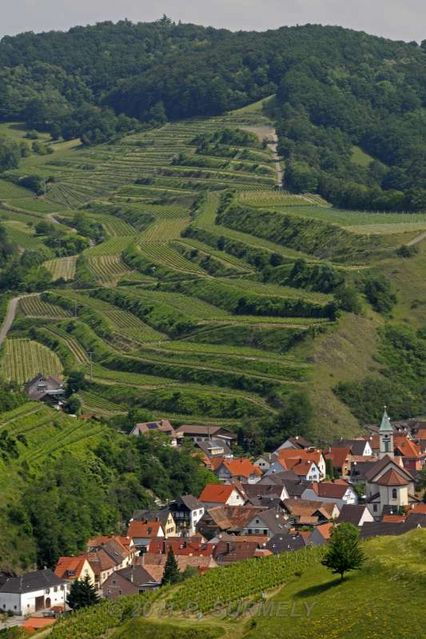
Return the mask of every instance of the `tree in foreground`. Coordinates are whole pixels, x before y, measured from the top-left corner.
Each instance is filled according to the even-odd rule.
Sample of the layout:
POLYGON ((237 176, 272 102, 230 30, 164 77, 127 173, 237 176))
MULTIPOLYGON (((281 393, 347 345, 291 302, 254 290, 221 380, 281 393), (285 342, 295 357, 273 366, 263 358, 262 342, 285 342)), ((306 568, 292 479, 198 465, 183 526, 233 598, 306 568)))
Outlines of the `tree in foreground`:
POLYGON ((333 529, 327 551, 322 561, 323 565, 332 570, 333 574, 340 574, 342 581, 346 572, 353 570, 360 569, 365 559, 364 554, 360 546, 359 531, 355 526, 349 523, 343 523, 333 529))
POLYGON ((163 576, 162 581, 162 585, 170 584, 174 584, 180 581, 182 576, 179 570, 177 562, 172 548, 170 548, 167 558, 166 562, 163 576))
POLYGON ((69 594, 67 598, 67 604, 72 610, 76 610, 93 605, 99 602, 99 597, 94 586, 91 581, 89 576, 87 575, 83 580, 76 580, 72 583, 69 594))

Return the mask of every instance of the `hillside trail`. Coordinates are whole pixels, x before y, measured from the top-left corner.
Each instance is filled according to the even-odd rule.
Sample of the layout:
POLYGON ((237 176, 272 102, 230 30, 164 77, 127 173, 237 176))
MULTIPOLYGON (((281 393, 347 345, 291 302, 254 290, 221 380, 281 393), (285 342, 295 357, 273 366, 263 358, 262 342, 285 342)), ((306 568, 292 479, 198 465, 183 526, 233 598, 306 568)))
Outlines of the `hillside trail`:
POLYGON ((0 347, 6 338, 14 320, 16 315, 17 306, 20 300, 30 295, 21 295, 15 297, 10 300, 8 306, 7 311, 0 329, 0 347))
POLYGON ((424 231, 407 243, 407 246, 413 246, 419 243, 425 239, 426 239, 426 231, 424 231))
POLYGON ((278 136, 275 129, 272 125, 250 126, 244 126, 240 127, 243 129, 253 133, 257 136, 260 142, 266 141, 266 146, 271 152, 277 178, 277 184, 278 188, 282 188, 284 173, 281 162, 282 160, 278 153, 278 136))

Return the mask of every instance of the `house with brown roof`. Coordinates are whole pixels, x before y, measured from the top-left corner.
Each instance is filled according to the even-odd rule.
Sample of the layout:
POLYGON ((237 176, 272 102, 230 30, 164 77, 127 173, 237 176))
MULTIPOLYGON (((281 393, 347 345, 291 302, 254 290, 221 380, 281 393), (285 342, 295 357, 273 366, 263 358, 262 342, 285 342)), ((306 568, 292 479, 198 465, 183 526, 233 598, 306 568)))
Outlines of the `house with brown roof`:
POLYGON ((290 448, 288 449, 280 449, 274 455, 274 460, 271 465, 266 474, 268 475, 286 470, 291 470, 299 477, 311 481, 320 481, 325 478, 326 468, 326 464, 324 456, 320 450, 311 448, 307 449, 295 450, 290 448))
POLYGON ((171 548, 175 555, 198 556, 208 557, 213 555, 213 546, 201 535, 194 535, 190 537, 162 538, 152 539, 149 545, 148 552, 152 554, 162 554, 167 555, 171 548))
POLYGON ((131 520, 144 521, 144 522, 153 521, 159 521, 163 529, 165 537, 173 537, 177 536, 177 526, 172 514, 167 507, 156 510, 138 510, 133 513, 131 520))
POLYGON ((348 439, 342 438, 333 443, 332 448, 343 449, 349 449, 351 455, 362 457, 369 457, 373 455, 373 451, 370 442, 369 438, 361 437, 360 438, 348 439))
POLYGON ((56 576, 68 582, 72 582, 76 580, 81 580, 89 577, 90 581, 95 585, 95 574, 86 556, 83 555, 79 556, 63 556, 59 558, 54 571, 56 576))
POLYGON ((202 491, 199 497, 199 500, 207 509, 212 507, 228 505, 229 506, 242 506, 245 502, 245 498, 243 493, 233 484, 207 484, 202 491))
POLYGON ((211 438, 211 439, 199 441, 195 443, 196 448, 200 450, 208 459, 217 458, 233 459, 233 452, 225 441, 221 439, 217 438, 211 438))
POLYGON ((112 574, 106 579, 102 585, 102 596, 109 599, 115 599, 120 596, 136 594, 157 588, 161 585, 161 580, 157 579, 142 566, 138 565, 133 565, 117 571, 112 574))
POLYGON ((218 565, 226 565, 247 559, 264 557, 273 554, 268 550, 262 547, 257 540, 250 541, 245 538, 234 537, 234 539, 220 540, 214 547, 213 556, 218 565))
POLYGON ((234 480, 249 483, 256 483, 262 476, 262 472, 259 467, 255 465, 247 458, 239 458, 237 459, 224 459, 220 465, 216 470, 215 473, 220 480, 227 482, 234 480))
POLYGON ((131 538, 135 547, 140 551, 144 552, 147 548, 151 540, 159 537, 164 538, 165 534, 162 525, 158 520, 150 521, 145 521, 131 520, 128 527, 127 536, 131 538))
POLYGON ((313 482, 311 486, 302 494, 302 499, 314 500, 318 500, 322 502, 331 502, 336 503, 339 509, 345 504, 354 504, 358 503, 358 497, 353 487, 347 481, 343 480, 326 481, 322 482, 313 482))
POLYGON ((285 500, 283 504, 284 511, 286 512, 288 520, 295 526, 312 525, 312 526, 327 522, 338 516, 339 510, 334 503, 325 503, 315 500, 309 500, 293 498, 285 500))
POLYGON ((288 520, 288 516, 282 509, 272 509, 262 510, 259 512, 247 522, 242 530, 242 535, 264 535, 270 538, 276 534, 283 533, 288 530, 289 525, 288 520))
POLYGON ((233 443, 236 439, 236 435, 228 430, 220 426, 208 425, 181 425, 175 431, 183 436, 183 437, 192 439, 196 443, 207 441, 213 438, 221 441, 229 447, 231 447, 233 443))
POLYGON ((342 477, 348 477, 350 473, 351 465, 351 449, 348 447, 331 447, 325 454, 325 459, 330 461, 333 468, 334 473, 342 477))
POLYGON ((152 422, 137 423, 130 432, 130 435, 140 437, 138 436, 148 435, 155 432, 163 434, 169 438, 171 446, 177 446, 183 440, 183 434, 176 431, 171 424, 169 420, 165 419, 160 419, 160 420, 152 422))
POLYGON ((317 526, 312 530, 309 540, 312 546, 320 546, 326 544, 330 540, 334 527, 334 523, 330 522, 326 522, 317 526))
POLYGON ((336 521, 336 523, 350 523, 357 527, 361 527, 366 523, 374 521, 374 518, 368 508, 366 504, 344 504, 341 509, 339 516, 336 521))
POLYGON ((52 404, 57 404, 65 399, 65 390, 63 382, 59 378, 52 376, 46 376, 39 372, 34 378, 30 380, 25 384, 24 389, 29 399, 33 401, 43 401, 52 404))
POLYGON ((270 538, 264 546, 274 554, 279 554, 285 552, 291 552, 305 548, 309 541, 300 531, 288 530, 279 533, 270 538))
POLYGON ((285 485, 275 484, 264 484, 260 482, 253 484, 241 484, 248 503, 249 503, 255 506, 264 506, 270 508, 273 502, 274 505, 279 505, 282 501, 290 496, 285 485))
POLYGON ((312 448, 312 443, 303 436, 296 435, 291 437, 287 438, 283 444, 275 451, 276 453, 281 450, 284 449, 302 450, 305 449, 312 448))
POLYGON ((242 534, 248 523, 258 513, 265 509, 248 505, 243 506, 219 506, 208 509, 198 524, 197 528, 200 533, 208 539, 212 539, 225 532, 238 535, 242 534))

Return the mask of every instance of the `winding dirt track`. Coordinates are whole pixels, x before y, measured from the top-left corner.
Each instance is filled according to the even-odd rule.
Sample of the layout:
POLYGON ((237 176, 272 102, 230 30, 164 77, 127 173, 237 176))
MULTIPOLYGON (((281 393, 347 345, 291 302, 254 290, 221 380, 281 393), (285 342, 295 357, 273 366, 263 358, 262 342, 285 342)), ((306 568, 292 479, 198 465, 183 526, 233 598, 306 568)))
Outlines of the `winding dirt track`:
POLYGON ((426 231, 424 232, 423 232, 407 243, 407 246, 412 246, 417 244, 426 239, 426 231))
POLYGON ((25 297, 25 295, 15 297, 10 300, 4 320, 2 325, 0 329, 0 347, 6 338, 9 331, 15 318, 18 303, 21 298, 25 297))

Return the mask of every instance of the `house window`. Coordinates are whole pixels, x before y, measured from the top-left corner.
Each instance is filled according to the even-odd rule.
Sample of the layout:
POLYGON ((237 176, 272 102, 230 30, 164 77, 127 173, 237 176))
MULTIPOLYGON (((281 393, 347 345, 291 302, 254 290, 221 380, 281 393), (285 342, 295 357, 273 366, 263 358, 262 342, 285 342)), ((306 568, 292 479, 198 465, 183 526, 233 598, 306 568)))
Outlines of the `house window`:
POLYGON ((398 495, 397 489, 395 488, 393 488, 392 491, 392 497, 393 499, 397 499, 398 495))
POLYGON ((376 512, 377 512, 377 504, 373 504, 373 511, 376 512))

